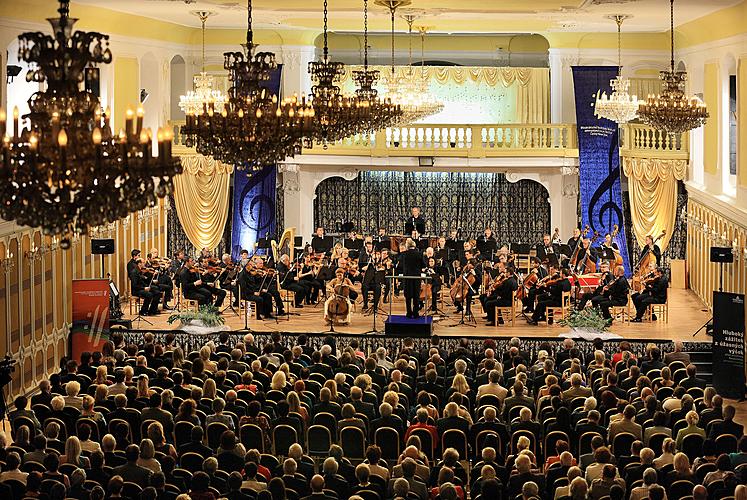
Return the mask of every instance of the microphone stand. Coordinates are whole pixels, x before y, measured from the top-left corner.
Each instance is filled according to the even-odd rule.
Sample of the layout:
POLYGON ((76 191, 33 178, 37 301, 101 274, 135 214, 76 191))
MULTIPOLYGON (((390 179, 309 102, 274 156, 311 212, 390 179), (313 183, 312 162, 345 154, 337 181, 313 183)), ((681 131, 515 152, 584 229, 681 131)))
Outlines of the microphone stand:
POLYGON ((253 332, 248 325, 248 316, 250 307, 249 306, 249 301, 243 298, 241 294, 241 286, 237 282, 237 287, 239 299, 244 302, 244 327, 235 332, 245 332, 249 333, 253 332))
MULTIPOLYGON (((452 325, 447 325, 450 327, 456 327, 462 325, 471 327, 476 328, 476 321, 471 311, 471 307, 467 318, 465 322, 465 311, 467 303, 467 299, 466 294, 463 298, 464 303, 462 304, 460 321, 452 325)), ((476 290, 472 287, 464 274, 459 278, 464 281, 469 289, 474 295, 476 290)))

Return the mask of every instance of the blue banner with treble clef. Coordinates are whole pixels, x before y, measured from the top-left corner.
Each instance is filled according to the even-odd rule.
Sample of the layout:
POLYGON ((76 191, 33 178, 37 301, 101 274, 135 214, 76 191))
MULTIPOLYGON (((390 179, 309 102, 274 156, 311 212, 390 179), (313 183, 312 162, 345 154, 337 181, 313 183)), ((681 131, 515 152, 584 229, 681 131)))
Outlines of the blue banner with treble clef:
POLYGON ((594 238, 593 234, 598 235, 598 240, 592 246, 599 246, 604 240, 605 235, 613 232, 615 226, 619 227, 615 240, 620 250, 627 276, 632 275, 625 233, 621 186, 621 174, 618 144, 619 137, 617 124, 609 120, 597 118, 594 113, 594 105, 598 90, 611 94, 610 80, 617 75, 618 68, 611 66, 573 66, 573 71, 579 151, 579 187, 582 222, 582 227, 588 225, 591 230, 589 237, 594 238))

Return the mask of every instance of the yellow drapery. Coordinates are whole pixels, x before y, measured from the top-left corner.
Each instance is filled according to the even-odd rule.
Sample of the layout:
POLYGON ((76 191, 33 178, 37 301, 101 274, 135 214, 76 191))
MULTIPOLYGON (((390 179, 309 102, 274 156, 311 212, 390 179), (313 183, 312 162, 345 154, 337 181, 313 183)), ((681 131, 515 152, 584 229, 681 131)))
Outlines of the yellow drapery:
POLYGON ((177 214, 185 233, 192 244, 198 249, 205 247, 212 250, 218 245, 223 234, 228 214, 230 177, 234 166, 224 164, 209 157, 199 155, 181 156, 183 173, 174 178, 174 195, 177 214))
MULTIPOLYGON (((488 67, 429 66, 412 68, 405 66, 396 66, 395 71, 395 77, 407 79, 411 72, 414 77, 419 78, 422 74, 428 81, 433 80, 442 85, 463 85, 468 79, 473 82, 493 86, 501 85, 507 88, 512 85, 518 85, 516 108, 517 112, 517 119, 519 123, 549 123, 550 81, 548 68, 504 67, 500 68, 488 67)), ((362 70, 362 66, 346 66, 346 70, 341 80, 340 86, 352 76, 353 71, 362 70)), ((371 70, 378 70, 383 78, 391 75, 391 68, 386 66, 371 66, 371 70)))
POLYGON ((630 205, 633 230, 638 243, 642 247, 645 243, 646 235, 659 236, 663 230, 667 232, 658 243, 662 251, 666 250, 674 229, 677 205, 677 181, 684 179, 687 169, 687 161, 683 160, 639 158, 624 158, 624 172, 627 177, 630 196, 630 205))

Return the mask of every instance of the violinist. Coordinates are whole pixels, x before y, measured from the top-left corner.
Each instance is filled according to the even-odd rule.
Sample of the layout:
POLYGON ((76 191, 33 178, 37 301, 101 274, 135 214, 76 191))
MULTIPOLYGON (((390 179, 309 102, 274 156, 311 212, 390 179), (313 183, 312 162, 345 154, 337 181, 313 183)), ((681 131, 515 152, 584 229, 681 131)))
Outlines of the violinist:
MULTIPOLYGON (((402 256, 402 274, 405 276, 416 277, 421 275, 422 269, 422 254, 416 247, 416 242, 409 238, 406 242, 406 250, 402 256)), ((407 314, 407 318, 417 318, 419 314, 420 280, 412 279, 406 279, 403 283, 407 314)))
POLYGON ((275 302, 278 316, 283 316, 286 314, 284 310, 284 305, 278 289, 278 282, 276 274, 276 269, 271 267, 267 267, 262 257, 258 255, 251 257, 257 274, 260 279, 257 288, 259 292, 268 294, 275 302))
POLYGON ((282 254, 276 268, 280 282, 280 288, 294 292, 294 306, 302 309, 304 300, 306 300, 311 290, 310 283, 308 286, 301 282, 300 270, 300 266, 298 262, 290 263, 290 257, 286 254, 282 254))
POLYGON ((132 294, 142 299, 141 307, 139 313, 142 316, 158 314, 158 305, 161 296, 161 292, 157 285, 152 284, 153 278, 151 273, 146 273, 145 262, 142 258, 138 258, 135 262, 135 266, 130 277, 132 294))
POLYGON ((217 279, 217 272, 215 269, 219 263, 217 260, 212 257, 212 253, 206 247, 202 247, 200 255, 197 260, 198 266, 203 269, 210 268, 214 268, 202 274, 205 282, 211 283, 215 283, 217 279))
POLYGON ((588 237, 581 240, 581 247, 578 252, 577 255, 576 263, 573 269, 578 275, 587 272, 587 259, 590 259, 590 261, 596 263, 597 259, 596 250, 591 245, 591 241, 588 237))
POLYGON ((256 319, 259 320, 263 319, 263 315, 268 319, 275 319, 272 314, 273 304, 272 305, 273 297, 265 292, 260 292, 260 284, 261 278, 255 269, 253 261, 249 259, 246 264, 242 267, 237 277, 237 284, 239 288, 241 300, 255 302, 256 319))
POLYGON ((230 254, 223 254, 220 265, 221 270, 217 279, 221 289, 232 293, 233 301, 233 308, 239 308, 239 296, 237 282, 239 267, 233 263, 230 254))
MULTIPOLYGON (((472 250, 466 250, 465 253, 466 263, 461 268, 459 273, 455 278, 455 286, 457 280, 461 280, 463 282, 470 282, 470 276, 477 277, 482 276, 481 266, 475 258, 472 250)), ((466 286, 465 292, 463 300, 455 300, 456 313, 461 313, 464 307, 467 316, 471 315, 471 308, 473 297, 476 292, 473 286, 466 286)), ((475 286, 479 286, 479 280, 475 280, 475 286)), ((465 245, 470 244, 467 241, 465 245)))
POLYGON ((384 296, 384 303, 387 303, 390 291, 391 281, 386 279, 386 275, 393 275, 395 265, 388 248, 382 248, 380 253, 381 255, 380 261, 378 262, 377 269, 383 277, 384 283, 383 298, 384 296))
POLYGON ((544 261, 549 255, 553 254, 559 257, 560 253, 560 246, 552 242, 551 236, 548 234, 543 234, 543 242, 536 246, 536 251, 537 257, 540 261, 544 261))
POLYGON ((610 284, 614 279, 614 277, 610 271, 610 267, 609 262, 603 261, 600 265, 600 271, 601 273, 598 287, 593 291, 586 292, 582 294, 577 304, 577 310, 583 310, 586 306, 586 305, 590 300, 593 307, 598 307, 599 303, 605 299, 603 293, 605 286, 610 284))
POLYGON ((180 280, 184 297, 191 300, 196 300, 200 306, 210 304, 214 295, 218 296, 213 305, 218 308, 221 306, 227 292, 206 283, 196 267, 192 257, 187 257, 183 268, 180 273, 180 280))
POLYGON ((139 249, 133 249, 131 252, 131 259, 127 262, 126 269, 128 277, 132 275, 133 271, 137 268, 137 262, 140 257, 141 253, 139 249))
MULTIPOLYGON (((662 304, 666 303, 667 297, 668 280, 661 267, 656 267, 651 275, 646 277, 641 281, 645 288, 642 292, 633 294, 632 299, 636 309, 636 317, 631 321, 636 322, 641 322, 644 315, 650 304, 662 304)), ((652 314, 652 320, 656 321, 656 316, 652 314)))
MULTIPOLYGON (((513 263, 505 264, 499 263, 498 267, 499 273, 497 277, 493 280, 483 296, 480 297, 483 306, 483 310, 487 313, 488 326, 496 326, 495 307, 510 307, 513 299, 513 292, 518 289, 518 281, 516 277, 516 271, 513 263)), ((497 318, 499 324, 503 324, 504 321, 502 317, 497 318)))
POLYGON ((437 306, 441 288, 442 288, 442 280, 436 265, 436 261, 434 257, 430 257, 424 270, 424 273, 432 279, 423 286, 430 285, 431 289, 430 291, 431 301, 430 310, 434 312, 438 310, 437 306))
POLYGON ((169 270, 173 278, 173 282, 176 287, 181 286, 180 279, 180 273, 185 263, 185 255, 184 250, 178 250, 176 254, 174 259, 171 261, 171 265, 169 270))
POLYGON ((628 302, 629 283, 625 277, 625 271, 623 266, 616 266, 614 273, 614 280, 604 287, 604 291, 602 293, 604 300, 598 302, 598 305, 601 310, 604 317, 611 323, 612 318, 608 308, 615 306, 625 306, 628 302))
POLYGON ((159 254, 157 248, 152 248, 148 255, 150 267, 155 270, 158 274, 154 284, 158 285, 160 291, 163 292, 163 310, 169 310, 173 309, 167 304, 172 300, 173 296, 174 283, 169 273, 171 262, 168 258, 159 258, 159 254))
MULTIPOLYGON (((534 313, 529 321, 530 324, 537 325, 539 321, 546 321, 546 311, 548 307, 560 307, 562 304, 562 293, 571 291, 571 284, 568 278, 570 275, 570 270, 565 268, 559 272, 554 265, 550 265, 548 280, 537 285, 545 291, 538 297, 534 313)), ((547 324, 551 324, 550 320, 547 324)))
POLYGON ((297 261, 297 266, 299 269, 299 282, 306 290, 305 301, 306 305, 316 304, 319 296, 325 289, 324 280, 322 279, 324 275, 320 273, 323 267, 322 261, 323 255, 313 256, 313 250, 309 248, 310 251, 303 260, 303 263, 297 261))
POLYGON ((642 250, 638 261, 641 262, 643 261, 645 256, 650 253, 654 255, 655 259, 656 266, 660 266, 661 254, 661 250, 659 246, 655 243, 653 237, 650 235, 646 235, 646 243, 642 250))
POLYGON ((240 262, 241 267, 245 267, 248 263, 250 260, 249 255, 249 251, 245 249, 242 249, 240 253, 240 259, 239 264, 240 262))
POLYGON ((534 312, 534 307, 538 293, 537 283, 548 276, 548 270, 537 257, 532 257, 531 260, 532 269, 529 274, 524 280, 523 287, 525 287, 525 292, 522 298, 525 313, 534 312))
POLYGON ((368 309, 368 292, 372 292, 373 296, 373 307, 377 309, 381 296, 381 292, 384 279, 383 273, 378 272, 377 267, 381 258, 381 252, 374 251, 372 242, 367 242, 364 250, 359 258, 359 266, 362 272, 361 283, 361 290, 363 301, 363 309, 368 309))

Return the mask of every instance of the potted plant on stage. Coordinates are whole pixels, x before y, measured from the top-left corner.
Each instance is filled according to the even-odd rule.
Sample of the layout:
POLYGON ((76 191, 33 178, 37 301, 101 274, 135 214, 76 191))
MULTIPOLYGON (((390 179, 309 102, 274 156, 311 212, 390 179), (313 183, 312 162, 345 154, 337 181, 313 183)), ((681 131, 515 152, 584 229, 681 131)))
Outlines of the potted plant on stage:
POLYGON ((198 311, 184 311, 176 312, 168 317, 168 323, 172 324, 178 320, 182 330, 188 333, 209 333, 219 331, 223 331, 231 329, 225 323, 224 317, 220 315, 219 309, 212 305, 203 305, 198 308, 198 311))
POLYGON ((600 310, 594 307, 588 307, 582 310, 573 309, 568 316, 558 321, 558 325, 570 327, 570 331, 562 333, 558 336, 570 338, 579 338, 587 340, 592 340, 599 338, 604 340, 622 338, 621 336, 615 334, 609 333, 609 323, 603 316, 600 310))

